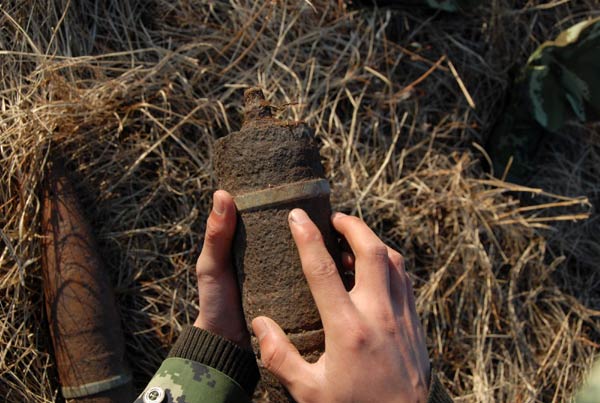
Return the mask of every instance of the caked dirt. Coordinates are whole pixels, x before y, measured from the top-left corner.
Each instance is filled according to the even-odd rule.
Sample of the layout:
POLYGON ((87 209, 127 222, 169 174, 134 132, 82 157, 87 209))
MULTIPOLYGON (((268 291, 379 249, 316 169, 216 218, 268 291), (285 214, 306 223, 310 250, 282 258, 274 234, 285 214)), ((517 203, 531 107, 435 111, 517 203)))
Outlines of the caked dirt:
MULTIPOLYGON (((262 315, 270 317, 280 325, 306 359, 313 361, 317 359, 324 347, 323 331, 318 312, 304 276, 298 253, 290 231, 287 216, 294 207, 304 209, 321 231, 327 248, 340 268, 338 241, 330 222, 331 208, 328 194, 246 210, 239 213, 234 244, 234 260, 240 286, 245 317, 249 328, 252 319, 262 315)), ((245 93, 246 108, 245 120, 241 130, 218 140, 215 145, 214 166, 221 188, 231 193, 234 197, 257 191, 325 177, 320 159, 319 148, 312 129, 300 122, 281 121, 271 117, 270 107, 256 90, 250 90, 245 93)), ((270 402, 288 401, 289 397, 277 381, 265 371, 261 371, 262 380, 257 393, 270 402)), ((257 349, 257 343, 253 339, 253 344, 257 349)))

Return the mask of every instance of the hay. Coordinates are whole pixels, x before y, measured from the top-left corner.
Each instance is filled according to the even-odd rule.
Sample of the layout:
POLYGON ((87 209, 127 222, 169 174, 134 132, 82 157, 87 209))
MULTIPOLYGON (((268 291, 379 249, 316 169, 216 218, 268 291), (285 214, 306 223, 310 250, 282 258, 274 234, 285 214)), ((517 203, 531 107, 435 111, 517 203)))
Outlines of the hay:
MULTIPOLYGON (((570 261, 593 261, 582 253, 598 253, 598 242, 556 244, 551 229, 561 225, 581 240, 580 223, 591 212, 585 188, 540 190, 506 183, 487 176, 480 162, 482 140, 496 120, 510 82, 510 74, 541 41, 600 9, 598 0, 510 4, 498 0, 467 16, 436 14, 424 9, 408 10, 352 11, 332 2, 170 1, 22 1, 3 2, 0 14, 1 111, 0 116, 0 321, 0 394, 11 402, 47 402, 56 399, 58 386, 44 317, 40 281, 38 188, 49 153, 66 155, 87 214, 95 229, 114 284, 127 338, 127 351, 138 389, 145 385, 184 324, 192 322, 198 308, 193 265, 202 241, 203 226, 216 185, 211 166, 212 141, 240 127, 242 88, 261 84, 283 118, 304 119, 314 127, 323 146, 323 158, 334 189, 335 208, 360 215, 390 244, 404 253, 415 285, 435 369, 458 401, 567 401, 590 366, 598 346, 598 292, 578 290, 583 278, 569 275, 570 261), (521 204, 519 194, 536 195, 533 203, 521 204)), ((554 179, 568 176, 561 170, 554 179)))

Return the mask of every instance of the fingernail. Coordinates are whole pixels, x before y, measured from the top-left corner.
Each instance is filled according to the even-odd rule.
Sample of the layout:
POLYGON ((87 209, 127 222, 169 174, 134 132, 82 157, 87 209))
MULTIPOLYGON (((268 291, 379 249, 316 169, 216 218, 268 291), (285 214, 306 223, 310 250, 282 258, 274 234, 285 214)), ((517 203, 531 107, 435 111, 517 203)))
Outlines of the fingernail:
POLYGON ((294 223, 297 224, 301 224, 305 223, 309 221, 309 218, 307 214, 303 210, 299 209, 295 209, 290 212, 289 216, 289 220, 294 223))
POLYGON ((217 215, 221 215, 223 214, 225 210, 225 206, 222 199, 215 193, 213 196, 213 210, 217 215))
POLYGON ((331 217, 332 220, 339 218, 345 217, 346 215, 346 214, 339 212, 334 212, 331 217))
POLYGON ((257 338, 258 338, 259 342, 267 335, 268 331, 268 326, 265 320, 261 318, 258 318, 253 321, 253 329, 257 338))

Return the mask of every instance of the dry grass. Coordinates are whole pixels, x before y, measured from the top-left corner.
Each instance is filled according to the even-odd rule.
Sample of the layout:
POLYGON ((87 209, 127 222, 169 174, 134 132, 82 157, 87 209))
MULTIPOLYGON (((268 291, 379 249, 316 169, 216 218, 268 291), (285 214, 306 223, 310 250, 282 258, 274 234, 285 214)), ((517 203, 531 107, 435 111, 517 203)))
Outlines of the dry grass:
MULTIPOLYGON (((581 225, 591 210, 585 194, 598 195, 598 180, 588 178, 591 158, 582 172, 564 167, 549 173, 542 187, 565 197, 492 179, 482 168, 479 144, 496 120, 514 71, 540 42, 583 18, 598 14, 599 0, 511 2, 496 0, 466 16, 451 16, 420 9, 407 9, 355 12, 333 2, 171 1, 12 0, 0 7, 0 162, 0 344, 0 394, 11 402, 49 402, 57 398, 57 384, 44 318, 40 282, 38 185, 49 153, 66 155, 113 279, 127 337, 127 350, 138 388, 146 383, 184 323, 190 323, 197 309, 193 265, 201 245, 204 222, 216 185, 211 166, 212 141, 240 127, 241 88, 260 84, 285 118, 303 119, 316 128, 334 194, 335 208, 361 215, 389 243, 404 253, 418 292, 418 307, 427 329, 430 351, 436 370, 458 401, 556 402, 568 400, 597 353, 599 295, 585 280, 598 260, 597 217, 581 225), (522 203, 518 196, 535 194, 534 202, 522 203), (554 228, 570 235, 556 240, 554 228)), ((556 157, 566 165, 576 159, 556 157)))

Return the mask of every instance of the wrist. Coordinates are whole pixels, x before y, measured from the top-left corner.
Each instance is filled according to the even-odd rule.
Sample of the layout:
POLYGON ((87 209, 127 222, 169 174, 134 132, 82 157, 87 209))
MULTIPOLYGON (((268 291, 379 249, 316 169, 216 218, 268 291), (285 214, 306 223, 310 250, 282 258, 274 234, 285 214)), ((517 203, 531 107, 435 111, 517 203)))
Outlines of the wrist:
POLYGON ((249 333, 245 328, 239 329, 234 329, 222 327, 215 324, 214 321, 208 321, 200 314, 195 321, 193 327, 204 330, 226 339, 244 349, 250 350, 251 349, 249 333))

